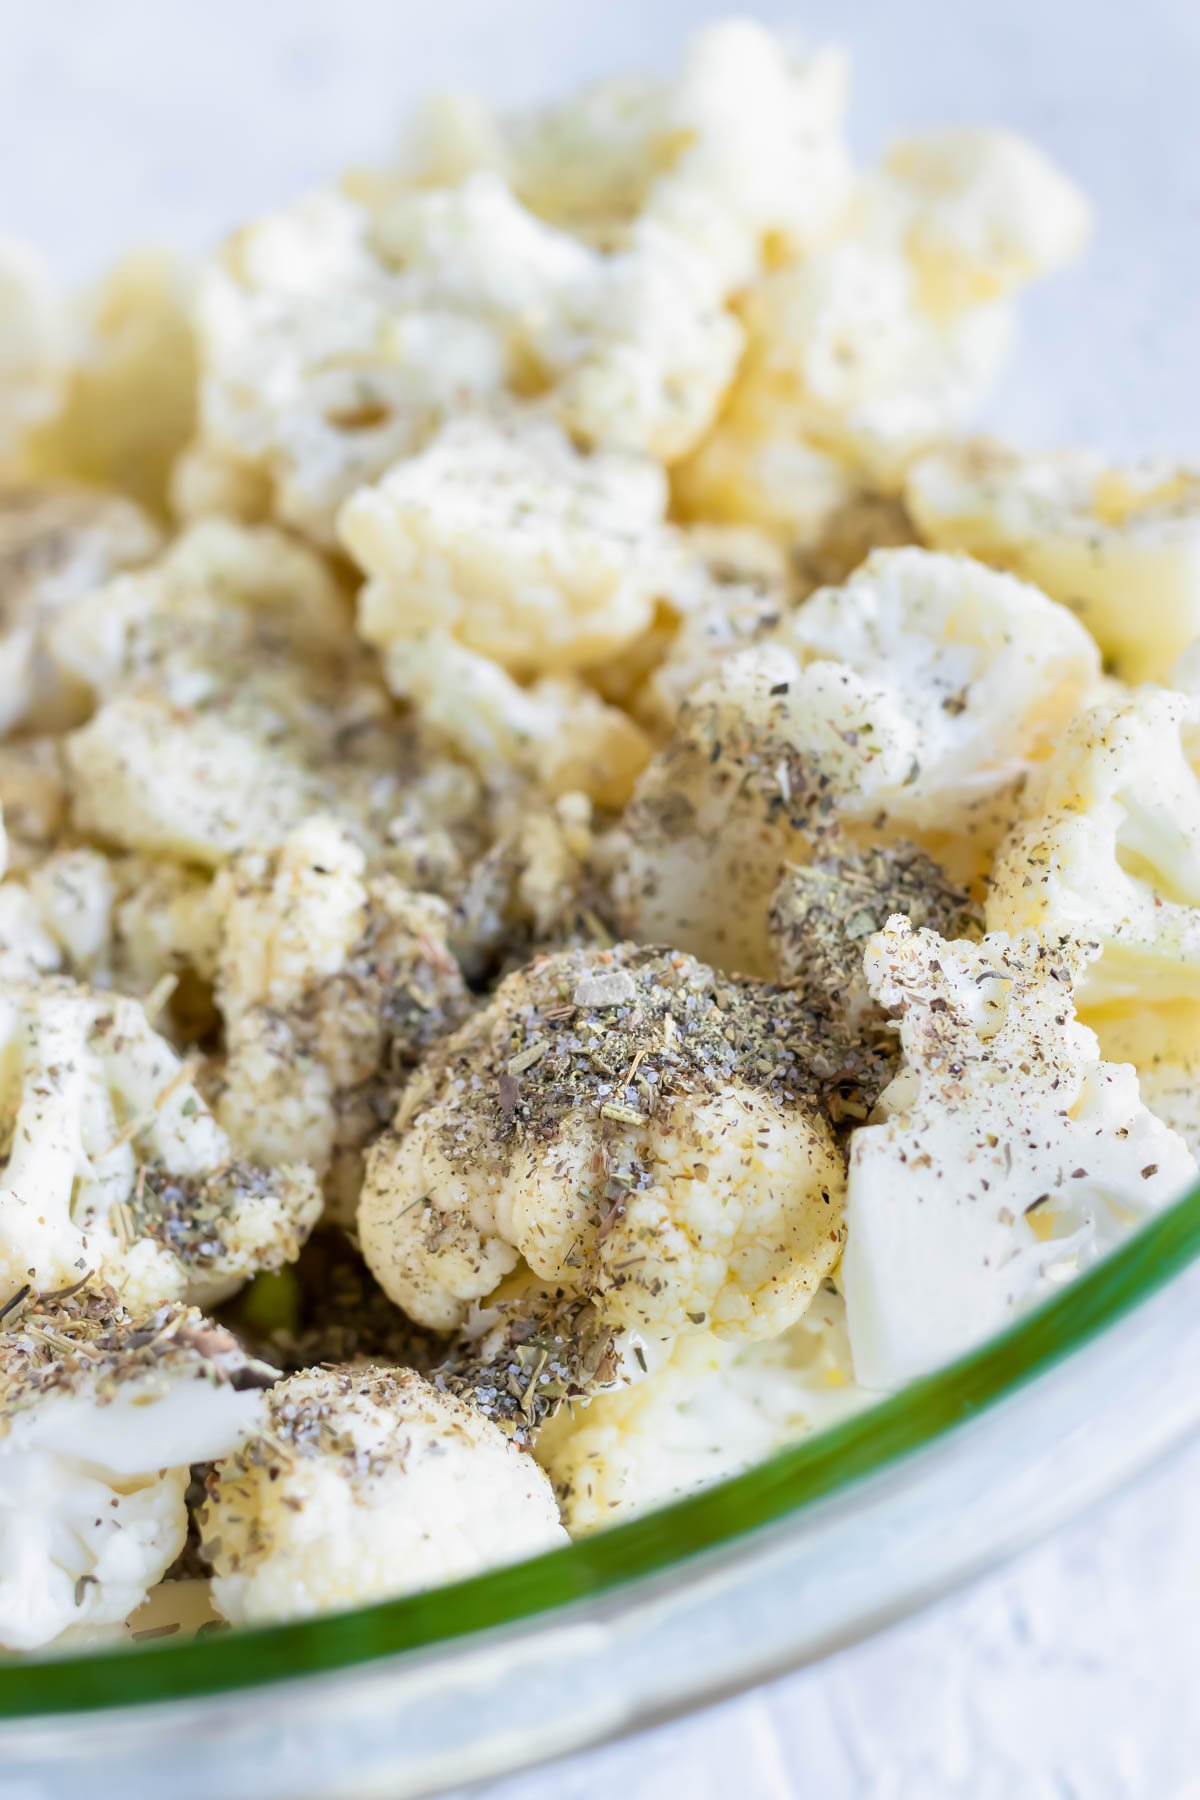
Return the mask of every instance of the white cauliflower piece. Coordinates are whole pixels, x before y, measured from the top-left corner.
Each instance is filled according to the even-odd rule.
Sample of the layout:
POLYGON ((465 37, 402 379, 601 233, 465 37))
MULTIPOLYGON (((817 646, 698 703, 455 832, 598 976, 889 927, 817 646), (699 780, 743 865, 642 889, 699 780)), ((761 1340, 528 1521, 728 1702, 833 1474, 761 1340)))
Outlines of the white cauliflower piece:
POLYGON ((235 1291, 253 1272, 294 1259, 320 1213, 320 1195, 310 1170, 290 1163, 270 1174, 240 1159, 193 1085, 190 1069, 150 1027, 140 1004, 130 998, 89 991, 63 979, 7 988, 0 1004, 0 1064, 5 1165, 0 1193, 0 1275, 9 1293, 29 1283, 43 1292, 74 1284, 90 1271, 112 1284, 131 1313, 144 1314, 162 1302, 183 1299, 209 1305, 235 1291))
POLYGON ((504 156, 517 193, 539 215, 603 248, 621 245, 639 220, 651 219, 701 243, 730 287, 743 285, 756 272, 766 238, 791 250, 808 244, 828 227, 845 202, 849 184, 848 159, 840 136, 846 85, 846 60, 833 49, 797 56, 754 21, 737 19, 710 26, 693 38, 678 76, 668 82, 634 76, 597 83, 560 104, 510 122, 500 140, 475 130, 475 156, 504 156))
POLYGON ((85 1290, 57 1300, 30 1301, 20 1310, 8 1306, 0 1347, 0 1645, 9 1650, 32 1651, 82 1629, 93 1635, 130 1617, 184 1547, 188 1524, 185 1496, 192 1464, 233 1454, 265 1418, 264 1395, 275 1372, 248 1360, 231 1334, 190 1310, 164 1307, 142 1325, 131 1320, 103 1290, 85 1290))
POLYGON ((59 738, 39 735, 0 742, 0 796, 6 844, 6 867, 9 872, 21 871, 45 857, 60 842, 68 826, 68 799, 59 738))
POLYGON ((237 1624, 281 1620, 377 1602, 547 1551, 566 1542, 549 1482, 532 1458, 483 1417, 409 1369, 358 1365, 302 1372, 278 1384, 270 1393, 265 1431, 211 1471, 201 1517, 202 1549, 214 1565, 213 1600, 223 1615, 237 1624))
POLYGON ((942 556, 913 547, 876 551, 841 588, 824 588, 784 619, 778 639, 804 660, 835 659, 888 694, 880 711, 898 738, 905 729, 911 734, 914 765, 906 771, 900 788, 882 802, 890 816, 911 824, 956 829, 984 799, 1007 787, 1048 752, 1100 678, 1095 644, 1067 609, 1047 600, 1036 588, 993 571, 967 557, 942 556))
POLYGON ((1053 757, 1041 770, 1024 797, 1023 814, 998 853, 987 903, 988 927, 1016 931, 1030 927, 1050 936, 1069 932, 1097 942, 1101 953, 1080 981, 1079 998, 1090 1010, 1125 1001, 1143 1007, 1200 997, 1200 697, 1147 686, 1090 708, 1069 724, 1053 757))
POLYGON ((936 547, 963 550, 1015 572, 1076 611, 1118 673, 1127 680, 1164 679, 1174 660, 1200 630, 1200 474, 1156 463, 1115 468, 1093 453, 1079 450, 1028 458, 987 440, 933 450, 909 469, 906 502, 924 538, 936 547))
POLYGON ((772 967, 766 936, 768 905, 785 861, 805 862, 835 826, 917 837, 960 880, 971 881, 1012 815, 1014 787, 1083 701, 1100 673, 1095 645, 1071 615, 1035 590, 973 562, 905 548, 875 552, 843 587, 823 590, 758 630, 756 647, 726 658, 722 672, 700 685, 681 707, 675 736, 642 775, 624 822, 627 846, 615 887, 624 930, 645 941, 671 941, 724 966, 767 975, 772 967))
POLYGON ((1197 1165, 1182 1139, 1151 1114, 1140 1099, 1134 1068, 1102 1061, 1094 1034, 1075 1020, 1072 987, 1087 954, 1070 941, 993 933, 980 943, 948 942, 898 916, 867 945, 866 973, 874 998, 899 1012, 904 1063, 879 1103, 881 1122, 861 1128, 851 1139, 846 1246, 841 1273, 856 1378, 867 1388, 893 1388, 954 1358, 1011 1322, 1016 1314, 1101 1255, 1136 1224, 1180 1195, 1197 1177, 1197 1165))
POLYGON ((457 964, 445 945, 450 911, 438 898, 409 891, 387 873, 368 873, 365 855, 337 821, 317 815, 292 831, 275 853, 247 852, 233 859, 217 876, 212 903, 220 921, 216 997, 225 1025, 226 1055, 217 1107, 220 1120, 243 1151, 270 1166, 299 1159, 324 1177, 337 1159, 335 1186, 351 1216, 361 1174, 360 1155, 367 1140, 392 1118, 400 1086, 425 1048, 464 1017, 469 999, 457 964))
POLYGON ((126 494, 157 516, 165 514, 169 467, 194 430, 196 361, 191 315, 190 282, 173 256, 160 250, 142 248, 123 257, 73 309, 74 345, 59 406, 26 443, 23 464, 39 477, 67 477, 126 494))
POLYGON ((392 468, 378 485, 357 490, 342 510, 338 527, 343 544, 369 578, 358 597, 359 630, 367 641, 385 648, 398 640, 438 627, 516 674, 587 668, 631 643, 648 628, 679 553, 663 522, 667 497, 665 477, 654 462, 611 453, 584 456, 548 421, 512 424, 464 418, 447 425, 423 453, 392 468))
POLYGON ((534 782, 551 798, 580 790, 599 806, 618 809, 629 798, 636 777, 651 756, 647 735, 619 708, 608 705, 576 676, 543 677, 524 688, 494 661, 464 648, 446 632, 434 631, 418 637, 394 639, 383 656, 390 691, 411 703, 426 727, 450 746, 492 787, 534 782))
POLYGON ((840 1251, 841 1160, 820 1103, 803 1013, 789 1008, 787 992, 722 977, 679 953, 624 945, 610 951, 569 950, 539 959, 507 979, 484 1008, 432 1053, 405 1091, 395 1124, 370 1151, 357 1220, 364 1257, 385 1291, 417 1322, 450 1331, 523 1260, 536 1276, 592 1298, 607 1323, 666 1336, 707 1327, 726 1337, 764 1337, 798 1318, 840 1251))
POLYGON ((184 533, 154 568, 119 579, 65 613, 53 635, 59 665, 95 690, 104 702, 89 723, 66 739, 63 749, 74 824, 78 830, 123 848, 213 868, 242 847, 272 847, 296 824, 317 811, 335 811, 372 845, 409 836, 420 824, 446 833, 471 820, 478 810, 478 788, 461 769, 456 792, 446 754, 420 742, 412 722, 401 719, 350 629, 349 609, 321 559, 271 528, 208 521, 184 533))
POLYGON ((933 314, 957 310, 1009 295, 1029 282, 1072 263, 1090 235, 1091 209, 1076 185, 1035 145, 1007 131, 958 127, 927 133, 895 142, 858 202, 869 229, 898 237, 917 272, 923 302, 933 314))
POLYGON ((20 726, 33 731, 56 731, 86 715, 86 690, 57 671, 47 651, 47 634, 57 616, 73 602, 99 588, 118 570, 149 561, 159 547, 159 534, 145 515, 127 500, 64 485, 15 485, 0 487, 0 733, 20 726))
POLYGON ((573 1537, 650 1510, 747 1469, 773 1453, 835 1423, 867 1404, 870 1397, 854 1382, 842 1301, 826 1283, 801 1319, 777 1337, 753 1343, 734 1343, 703 1332, 677 1340, 665 1365, 637 1383, 601 1393, 557 1413, 536 1437, 534 1453, 555 1486, 564 1523, 573 1537))
POLYGON ((69 350, 69 331, 64 310, 46 267, 31 248, 5 237, 0 240, 0 465, 19 455, 26 434, 53 410, 57 403, 69 350))
POLYGON ((900 487, 907 463, 923 449, 964 425, 990 391, 1009 352, 1013 322, 1008 304, 997 300, 938 317, 923 307, 919 278, 908 259, 885 244, 851 238, 768 274, 749 295, 744 310, 751 338, 745 388, 751 404, 770 408, 775 433, 849 460, 871 481, 888 490, 900 487))

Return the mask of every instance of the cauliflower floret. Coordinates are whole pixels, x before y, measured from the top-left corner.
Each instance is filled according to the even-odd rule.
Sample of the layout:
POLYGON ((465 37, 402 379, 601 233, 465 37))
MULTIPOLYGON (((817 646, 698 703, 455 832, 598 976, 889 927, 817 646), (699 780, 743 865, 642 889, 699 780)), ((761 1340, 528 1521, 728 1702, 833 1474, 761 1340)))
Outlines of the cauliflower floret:
POLYGON ((1072 988, 1087 954, 1071 942, 992 934, 978 944, 950 943, 898 916, 867 945, 866 974, 874 998, 898 1011, 905 1065, 880 1100, 881 1122, 858 1130, 851 1140, 846 1246, 841 1275, 856 1377, 867 1388, 892 1388, 949 1360, 991 1335, 1189 1187, 1199 1171, 1183 1140, 1146 1110, 1133 1067, 1102 1062, 1094 1034, 1075 1021, 1072 988))
POLYGON ((489 785, 504 787, 514 779, 535 783, 551 798, 580 790, 599 806, 617 809, 629 798, 635 779, 650 757, 650 743, 642 730, 618 708, 608 705, 576 676, 544 677, 524 688, 495 662, 464 648, 446 632, 434 631, 418 637, 395 639, 384 654, 385 673, 392 693, 411 702, 425 726, 454 748, 489 785))
POLYGON ((1090 1010, 1125 1001, 1143 1006, 1200 997, 1200 697, 1148 687, 1089 708, 1068 726, 1053 757, 1040 772, 1025 796, 1023 813, 997 857, 986 910, 989 928, 1075 934, 1097 941, 1101 953, 1082 978, 1078 997, 1090 1010))
POLYGON ((870 1398, 854 1383, 842 1302, 827 1283, 798 1323, 766 1342, 733 1343, 704 1332, 677 1340, 665 1365, 634 1385, 617 1388, 558 1412, 535 1439, 535 1455, 553 1482, 567 1531, 576 1536, 645 1512, 749 1468, 771 1454, 860 1410, 870 1398))
POLYGON ((902 720, 912 734, 913 765, 885 804, 890 817, 918 825, 962 830, 981 801, 1005 788, 1046 754, 1099 679, 1099 659, 1088 635, 1067 609, 1051 602, 1035 588, 963 557, 944 556, 907 547, 874 552, 843 587, 822 590, 785 618, 778 639, 803 659, 834 658, 886 691, 898 739, 902 720))
POLYGON ((140 1605, 185 1545, 188 1523, 185 1495, 192 1464, 230 1455, 263 1423, 266 1407, 261 1388, 270 1384, 275 1372, 247 1359, 231 1334, 192 1311, 166 1306, 141 1325, 121 1311, 111 1290, 83 1289, 68 1296, 7 1306, 0 1346, 0 1644, 11 1650, 31 1651, 57 1640, 66 1631, 119 1625, 140 1605))
POLYGON ((149 561, 159 547, 159 534, 141 511, 126 500, 63 485, 23 485, 0 487, 0 733, 21 725, 27 730, 54 732, 86 715, 85 691, 56 668, 47 653, 46 633, 63 609, 102 585, 119 570, 149 561))
POLYGON ((435 627, 518 674, 587 668, 631 643, 650 625, 665 582, 672 576, 675 544, 663 527, 667 484, 657 463, 613 454, 580 455, 551 423, 530 421, 518 428, 484 420, 459 420, 446 427, 423 454, 393 468, 376 487, 360 489, 342 509, 338 528, 344 545, 370 579, 359 593, 359 632, 382 648, 435 627))
POLYGON ((707 1326, 728 1337, 771 1336, 798 1317, 840 1252, 841 1159, 821 1108, 804 1013, 789 1006, 787 992, 718 976, 688 956, 627 945, 604 951, 569 950, 540 959, 504 981, 487 1006, 434 1052, 405 1091, 394 1127, 371 1148, 357 1219, 364 1256, 385 1291, 419 1323, 450 1330, 523 1259, 536 1276, 592 1298, 606 1322, 668 1336, 707 1326))
POLYGON ((1098 677, 1096 647, 1072 616, 1033 589, 972 562, 905 548, 876 552, 842 588, 824 590, 757 632, 758 647, 727 658, 722 673, 695 689, 680 712, 675 738, 642 775, 625 821, 628 848, 615 885, 624 929, 641 939, 672 941, 723 965, 765 975, 772 967, 766 943, 766 910, 785 861, 804 862, 833 828, 852 824, 873 834, 919 835, 956 878, 972 880, 1011 816, 1014 789, 1025 769, 1045 752, 1098 677))
POLYGON ((475 822, 478 786, 449 759, 397 714, 365 651, 353 643, 347 607, 321 559, 270 528, 251 529, 211 520, 183 534, 157 566, 119 580, 67 611, 53 634, 58 664, 99 693, 104 700, 90 722, 65 740, 64 757, 76 829, 124 848, 213 868, 242 847, 271 848, 296 824, 317 811, 334 811, 372 845, 475 822))
POLYGON ((296 1618, 383 1600, 546 1551, 566 1542, 549 1482, 533 1460, 491 1423, 411 1370, 368 1365, 306 1371, 278 1384, 269 1395, 266 1428, 237 1454, 219 1462, 210 1474, 201 1518, 202 1548, 214 1564, 213 1600, 225 1618, 240 1623, 296 1618))
POLYGON ((868 180, 859 204, 869 229, 899 238, 918 275, 923 304, 933 313, 944 313, 999 298, 1076 260, 1090 234, 1091 210, 1084 196, 1038 147, 1008 131, 953 127, 893 143, 878 174, 868 180))
POLYGON ((1027 458, 998 444, 981 440, 930 452, 908 471, 906 501, 924 537, 938 548, 962 549, 1017 573, 1076 611, 1120 676, 1131 681, 1164 678, 1174 660, 1200 629, 1200 474, 1159 464, 1114 468, 1086 450, 1027 458))
POLYGON ((989 392, 1007 356, 1014 328, 1010 308, 1000 300, 937 317, 922 306, 919 277, 908 259, 889 246, 866 239, 842 241, 797 264, 771 272, 749 295, 744 310, 751 338, 742 405, 768 410, 774 436, 845 458, 867 479, 886 489, 898 489, 910 459, 948 433, 962 427, 989 392))
POLYGON ((38 475, 67 476, 125 493, 157 515, 165 513, 169 469, 194 429, 196 362, 187 280, 171 255, 155 250, 138 250, 122 259, 82 301, 76 328, 81 341, 74 349, 60 406, 27 442, 24 464, 38 475))
POLYGON ((310 1170, 290 1163, 271 1174, 240 1160, 193 1085, 190 1069, 152 1029, 136 1000, 89 991, 63 979, 12 987, 0 997, 0 1071, 3 1081, 3 1139, 7 1154, 0 1196, 0 1273, 9 1292, 29 1282, 43 1292, 73 1284, 89 1271, 112 1283, 131 1312, 141 1315, 162 1302, 184 1298, 206 1306, 231 1293, 258 1268, 275 1268, 294 1258, 320 1212, 320 1194, 310 1170))
POLYGON ((449 909, 434 896, 412 893, 388 874, 369 874, 363 851, 336 821, 318 815, 293 831, 274 854, 250 851, 234 859, 218 875, 212 902, 221 922, 216 997, 226 1027, 226 1056, 217 1108, 221 1121, 244 1152, 272 1166, 298 1157, 323 1177, 334 1167, 331 1190, 353 1217, 364 1145, 393 1115, 399 1088, 425 1048, 465 1016, 469 1001, 458 965, 446 947, 449 909))
POLYGON ((0 466, 8 463, 21 449, 26 434, 53 410, 58 400, 68 354, 69 333, 64 310, 45 266, 29 247, 7 238, 0 240, 0 466))
POLYGON ((833 49, 797 57, 751 20, 731 20, 706 28, 693 39, 679 74, 670 83, 635 77, 601 82, 558 105, 510 122, 498 148, 495 138, 475 131, 475 155, 506 155, 511 178, 521 198, 540 215, 604 248, 622 244, 638 219, 651 218, 703 243, 730 286, 741 285, 755 273, 765 238, 793 250, 823 232, 844 203, 849 185, 848 162, 840 134, 846 84, 845 58, 833 49))

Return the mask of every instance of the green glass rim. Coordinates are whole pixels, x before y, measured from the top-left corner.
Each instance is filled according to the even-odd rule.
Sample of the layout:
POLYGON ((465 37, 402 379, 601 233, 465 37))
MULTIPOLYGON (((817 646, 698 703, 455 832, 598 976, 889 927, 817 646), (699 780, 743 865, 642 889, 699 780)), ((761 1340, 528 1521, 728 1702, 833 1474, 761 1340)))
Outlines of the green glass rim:
POLYGON ((539 1624, 566 1607, 607 1596, 801 1515, 942 1437, 1013 1394, 1146 1301, 1200 1256, 1200 1186, 1196 1187, 1071 1285, 978 1349, 863 1411, 706 1490, 547 1554, 440 1588, 309 1621, 219 1632, 184 1641, 126 1645, 96 1653, 0 1663, 0 1719, 11 1720, 197 1699, 340 1671, 462 1640, 500 1627, 539 1624))

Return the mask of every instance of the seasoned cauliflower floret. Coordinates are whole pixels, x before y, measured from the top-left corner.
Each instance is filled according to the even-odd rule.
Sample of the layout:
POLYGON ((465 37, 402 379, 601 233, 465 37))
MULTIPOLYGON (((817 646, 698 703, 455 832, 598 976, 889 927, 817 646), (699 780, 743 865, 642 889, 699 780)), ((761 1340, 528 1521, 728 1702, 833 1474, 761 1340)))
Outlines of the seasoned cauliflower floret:
POLYGON ((230 1294, 258 1268, 275 1268, 294 1258, 321 1210, 319 1191, 309 1169, 289 1163, 270 1173, 239 1158, 189 1078, 192 1071, 150 1027, 142 1007, 132 999, 89 991, 61 979, 8 987, 0 999, 0 1068, 3 1078, 3 1135, 6 1159, 0 1196, 0 1274, 9 1293, 29 1283, 43 1292, 74 1284, 90 1272, 113 1284, 130 1312, 143 1313, 161 1302, 185 1298, 205 1305, 230 1294))
POLYGON ((315 812, 331 811, 348 822, 365 843, 396 843, 436 830, 445 836, 477 813, 478 785, 396 712, 365 651, 354 643, 347 607, 321 559, 272 528, 208 521, 181 535, 158 565, 118 580, 67 611, 53 634, 58 664, 102 699, 94 718, 64 741, 64 759, 75 828, 123 848, 214 868, 240 848, 272 848, 295 825, 315 812))
POLYGON ((408 1369, 360 1365, 303 1372, 278 1384, 269 1395, 265 1430, 211 1471, 200 1521, 202 1549, 214 1564, 213 1599, 224 1617, 240 1624, 294 1618, 370 1603, 466 1576, 565 1544, 550 1484, 531 1457, 479 1414, 408 1369))
POLYGON ((744 308, 750 339, 743 404, 770 408, 777 441, 788 438, 849 460, 870 481, 890 490, 899 487, 910 458, 967 422, 991 389, 1008 353, 1012 337, 1011 309, 999 300, 938 316, 922 305, 920 277, 908 259, 889 245, 851 238, 768 274, 750 294, 744 308))
POLYGON ((57 616, 74 602, 104 584, 116 571, 146 562, 159 548, 159 535, 148 519, 129 501, 64 485, 0 486, 0 732, 19 726, 35 731, 56 731, 86 715, 86 691, 57 670, 47 651, 46 635, 57 616))
POLYGON ((978 944, 946 941, 898 916, 867 945, 866 972, 873 997, 899 1013, 904 1063, 879 1103, 881 1121, 856 1131, 851 1142, 846 1237, 841 1275, 856 1377, 867 1388, 891 1388, 944 1363, 1001 1329, 1020 1311, 1100 1255, 1137 1223, 1181 1194, 1197 1176, 1197 1165, 1182 1139, 1146 1110, 1132 1066, 1102 1062, 1094 1034, 1075 1020, 1072 989, 1091 946, 995 933, 978 944))
POLYGON ((973 879, 1011 815, 1015 785, 1081 703, 1099 675, 1095 646, 1071 615, 1035 590, 970 561, 906 548, 876 552, 842 588, 822 590, 757 633, 756 648, 727 658, 722 672, 693 691, 680 713, 675 738, 642 775, 625 820, 628 848, 616 885, 625 929, 644 940, 670 940, 725 966, 767 974, 766 911, 785 861, 803 862, 838 825, 922 838, 957 878, 973 879))
POLYGON ((357 1193, 359 1151, 393 1115, 399 1088, 424 1049, 465 1015, 469 1001, 460 971, 445 942, 450 916, 443 901, 407 890, 389 874, 368 874, 364 853, 335 821, 318 815, 292 831, 276 853, 245 852, 218 875, 212 900, 220 921, 216 999, 225 1022, 226 1054, 217 1113, 242 1150, 270 1165, 299 1158, 323 1176, 337 1160, 336 1183, 352 1212, 357 1193))
POLYGON ((83 1288, 71 1295, 7 1308, 0 1344, 0 1645, 11 1650, 39 1649, 68 1631, 118 1625, 137 1608, 184 1547, 188 1525, 185 1493, 193 1464, 233 1454, 261 1423, 266 1412, 261 1388, 270 1384, 275 1372, 249 1360, 230 1333, 191 1310, 164 1306, 142 1325, 121 1311, 111 1290, 83 1288))
POLYGON ((386 1292, 418 1322, 450 1330, 523 1259, 535 1275, 592 1298, 607 1321, 667 1336, 708 1326, 726 1337, 767 1337, 798 1317, 840 1252, 841 1159, 819 1101, 805 1014, 789 1006, 787 992, 722 977, 679 953, 625 945, 607 952, 570 950, 540 959, 505 980, 487 1005, 429 1058, 403 1096, 395 1124, 371 1150, 357 1219, 364 1257, 386 1292))
POLYGON ((1097 941, 1101 953, 1080 981, 1079 999, 1090 1009, 1125 1001, 1144 1006, 1200 997, 1200 699, 1177 691, 1147 687, 1092 707, 1070 723, 1056 752, 1026 792, 1022 816, 998 854, 987 904, 987 922, 992 929, 1018 930, 1031 927, 1044 934, 1072 933, 1097 941))
POLYGON ((857 1411, 870 1399, 853 1381, 842 1301, 826 1283, 801 1319, 777 1337, 754 1343, 733 1343, 706 1332, 678 1339, 665 1365, 634 1385, 620 1387, 559 1412, 537 1436, 534 1453, 553 1481, 566 1527, 573 1537, 649 1510, 738 1473, 780 1449, 857 1411))
POLYGON ((600 806, 617 809, 628 800, 636 778, 649 759, 651 747, 645 732, 619 708, 607 704, 575 675, 546 676, 524 687, 495 662, 463 647, 446 632, 438 631, 391 642, 383 661, 391 692, 411 703, 425 725, 477 771, 482 780, 501 789, 517 782, 533 783, 552 799, 577 790, 600 806))
POLYGON ((1076 611, 1120 676, 1132 681, 1164 678, 1175 658, 1200 630, 1200 474, 1157 464, 1115 468, 1085 450, 1029 458, 986 440, 932 451, 908 471, 906 503, 926 540, 938 547, 964 550, 1019 574, 1076 611))
POLYGON ((635 640, 651 623, 673 546, 663 526, 667 487, 659 466, 648 460, 603 453, 585 457, 549 422, 504 425, 483 420, 461 420, 446 427, 424 453, 393 468, 376 487, 358 490, 342 510, 338 527, 344 545, 370 578, 359 596, 359 630, 368 641, 383 647, 437 627, 514 672, 554 672, 591 666, 635 640))

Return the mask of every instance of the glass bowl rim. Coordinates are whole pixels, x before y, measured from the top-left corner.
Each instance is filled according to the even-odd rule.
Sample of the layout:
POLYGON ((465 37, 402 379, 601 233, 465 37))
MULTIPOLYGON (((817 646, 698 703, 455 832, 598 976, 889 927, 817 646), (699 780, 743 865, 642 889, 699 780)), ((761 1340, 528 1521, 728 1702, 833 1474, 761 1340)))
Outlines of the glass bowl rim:
POLYGON ((721 1551, 771 1527, 799 1526, 807 1512, 931 1444, 1028 1385, 1154 1295, 1200 1256, 1200 1189, 1197 1185, 1071 1284, 970 1353, 842 1421, 713 1486, 562 1548, 467 1579, 354 1610, 281 1624, 223 1630, 176 1642, 159 1640, 89 1652, 0 1661, 0 1721, 126 1710, 157 1702, 185 1702, 351 1671, 389 1658, 448 1648, 499 1630, 546 1626, 567 1608, 638 1591, 649 1580, 680 1570, 703 1553, 721 1551))

